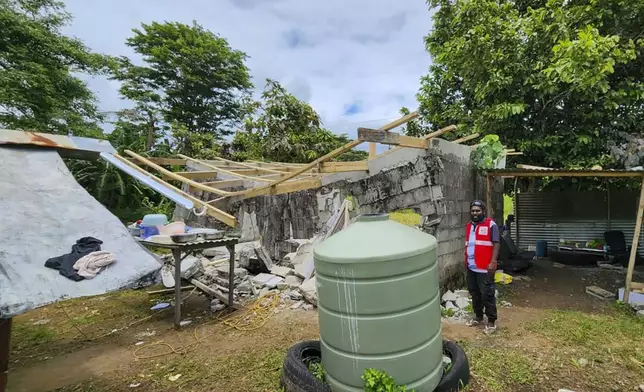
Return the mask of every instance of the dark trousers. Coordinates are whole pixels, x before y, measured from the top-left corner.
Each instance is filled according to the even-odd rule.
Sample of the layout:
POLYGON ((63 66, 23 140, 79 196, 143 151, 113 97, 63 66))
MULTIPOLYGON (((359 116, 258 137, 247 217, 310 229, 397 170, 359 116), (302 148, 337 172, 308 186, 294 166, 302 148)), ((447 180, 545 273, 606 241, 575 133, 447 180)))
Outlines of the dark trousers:
POLYGON ((484 310, 490 324, 497 320, 497 311, 495 293, 495 284, 493 279, 486 273, 481 273, 473 272, 468 267, 467 278, 468 290, 472 298, 472 304, 475 315, 479 320, 483 318, 484 310))

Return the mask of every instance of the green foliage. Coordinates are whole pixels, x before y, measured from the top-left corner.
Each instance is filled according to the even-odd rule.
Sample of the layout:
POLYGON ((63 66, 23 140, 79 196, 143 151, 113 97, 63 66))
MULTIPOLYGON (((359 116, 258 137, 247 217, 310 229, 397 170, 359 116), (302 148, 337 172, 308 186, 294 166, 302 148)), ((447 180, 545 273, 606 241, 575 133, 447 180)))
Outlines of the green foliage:
POLYGON ((551 167, 590 167, 596 163, 605 167, 616 164, 610 153, 610 147, 623 141, 618 131, 639 135, 643 131, 644 65, 642 54, 644 43, 641 33, 641 21, 644 17, 644 1, 600 1, 532 0, 518 1, 500 0, 429 0, 429 6, 436 9, 432 31, 426 38, 426 46, 433 59, 428 75, 423 78, 418 96, 421 112, 426 122, 464 124, 481 134, 498 134, 505 145, 519 149, 532 164, 551 167))
POLYGON ((309 369, 312 373, 315 378, 321 381, 325 382, 325 371, 321 362, 315 361, 311 361, 313 362, 310 362, 308 367, 309 369))
POLYGON ((413 392, 413 390, 409 390, 404 386, 396 385, 394 380, 383 371, 375 369, 366 369, 362 377, 364 384, 364 390, 367 392, 413 392))
POLYGON ((451 317, 455 315, 455 311, 452 309, 446 308, 442 308, 441 306, 441 316, 443 317, 447 317, 447 318, 451 317))
POLYGON ((482 169, 492 169, 496 167, 499 161, 503 158, 504 148, 497 135, 486 135, 472 152, 471 157, 472 161, 477 168, 482 169))
POLYGON ((98 74, 110 63, 108 58, 91 52, 80 40, 64 36, 60 31, 71 21, 71 16, 65 12, 63 2, 51 0, 0 0, 0 107, 0 126, 13 129, 97 137, 102 133, 96 122, 102 118, 97 111, 95 95, 75 73, 98 74))
POLYGON ((165 123, 166 131, 170 128, 173 138, 178 139, 177 152, 192 156, 209 158, 219 151, 219 144, 223 137, 232 133, 232 127, 240 122, 244 113, 240 97, 248 94, 251 86, 249 71, 245 64, 246 54, 230 47, 226 39, 206 30, 196 23, 189 25, 174 22, 142 24, 142 29, 133 29, 134 36, 127 39, 126 44, 143 57, 144 65, 135 65, 127 57, 121 57, 115 66, 113 78, 122 82, 121 94, 136 103, 136 109, 147 116, 150 132, 156 133, 164 130, 161 126, 161 119, 165 123))
MULTIPOLYGON (((244 122, 244 128, 236 133, 231 146, 234 160, 254 160, 304 163, 312 161, 345 144, 351 140, 345 135, 336 135, 323 127, 319 116, 311 106, 305 102, 299 100, 287 91, 279 82, 268 79, 262 95, 263 102, 247 101, 245 106, 248 115, 244 122)), ((356 160, 366 158, 367 152, 353 151, 343 155, 337 160, 356 160)))

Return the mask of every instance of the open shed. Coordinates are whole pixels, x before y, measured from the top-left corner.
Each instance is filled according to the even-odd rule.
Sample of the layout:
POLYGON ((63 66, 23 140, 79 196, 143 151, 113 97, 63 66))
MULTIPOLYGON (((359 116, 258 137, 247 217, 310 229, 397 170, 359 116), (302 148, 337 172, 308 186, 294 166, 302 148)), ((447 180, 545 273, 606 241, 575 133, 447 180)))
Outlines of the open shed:
POLYGON ((634 290, 644 290, 644 283, 633 282, 633 276, 638 249, 640 249, 642 233, 641 229, 644 213, 644 170, 578 170, 556 169, 525 165, 521 165, 514 169, 494 169, 486 172, 489 183, 493 177, 514 178, 528 177, 591 178, 632 178, 641 180, 640 194, 625 192, 585 192, 576 194, 571 192, 521 194, 516 192, 516 180, 514 189, 516 219, 515 241, 521 245, 532 245, 538 240, 557 242, 561 238, 585 240, 599 236, 610 229, 623 231, 632 244, 626 274, 623 301, 628 303, 630 292, 634 290), (636 219, 629 218, 629 210, 636 219), (587 218, 583 219, 584 212, 587 218))

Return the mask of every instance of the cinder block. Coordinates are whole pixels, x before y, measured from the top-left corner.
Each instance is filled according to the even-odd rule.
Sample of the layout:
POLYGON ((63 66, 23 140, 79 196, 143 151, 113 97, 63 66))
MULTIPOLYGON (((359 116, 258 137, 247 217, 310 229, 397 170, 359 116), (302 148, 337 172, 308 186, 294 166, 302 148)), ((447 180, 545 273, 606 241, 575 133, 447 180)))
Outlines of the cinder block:
POLYGON ((435 200, 444 198, 443 197, 443 191, 441 186, 439 185, 432 185, 431 188, 432 198, 435 200))
POLYGON ((427 179, 424 173, 419 173, 403 180, 401 186, 402 192, 407 192, 427 185, 427 179))
POLYGON ((435 203, 431 201, 427 201, 425 202, 420 204, 420 214, 423 216, 428 216, 436 214, 437 210, 436 209, 435 203))
POLYGON ((426 186, 425 187, 419 188, 414 190, 410 192, 413 196, 416 204, 418 205, 426 201, 430 200, 434 200, 432 196, 432 193, 430 187, 426 186))

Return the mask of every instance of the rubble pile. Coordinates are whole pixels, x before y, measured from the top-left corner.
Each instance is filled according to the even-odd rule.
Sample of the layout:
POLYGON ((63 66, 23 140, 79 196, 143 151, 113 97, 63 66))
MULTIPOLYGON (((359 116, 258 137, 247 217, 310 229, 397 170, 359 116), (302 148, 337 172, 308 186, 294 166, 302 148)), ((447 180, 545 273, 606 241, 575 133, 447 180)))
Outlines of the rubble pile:
MULTIPOLYGON (((289 306, 293 309, 302 309, 309 310, 317 306, 317 294, 314 274, 313 253, 313 240, 291 239, 295 251, 286 255, 283 259, 278 262, 273 261, 258 240, 238 244, 235 248, 235 259, 233 289, 234 302, 241 302, 254 298, 263 296, 273 291, 279 291, 281 300, 295 302, 289 306)), ((200 256, 188 256, 181 262, 182 278, 189 280, 194 279, 211 288, 227 294, 229 290, 230 256, 226 249, 215 248, 204 250, 200 256)), ((212 299, 210 308, 214 312, 223 310, 226 306, 220 299, 212 299)))

